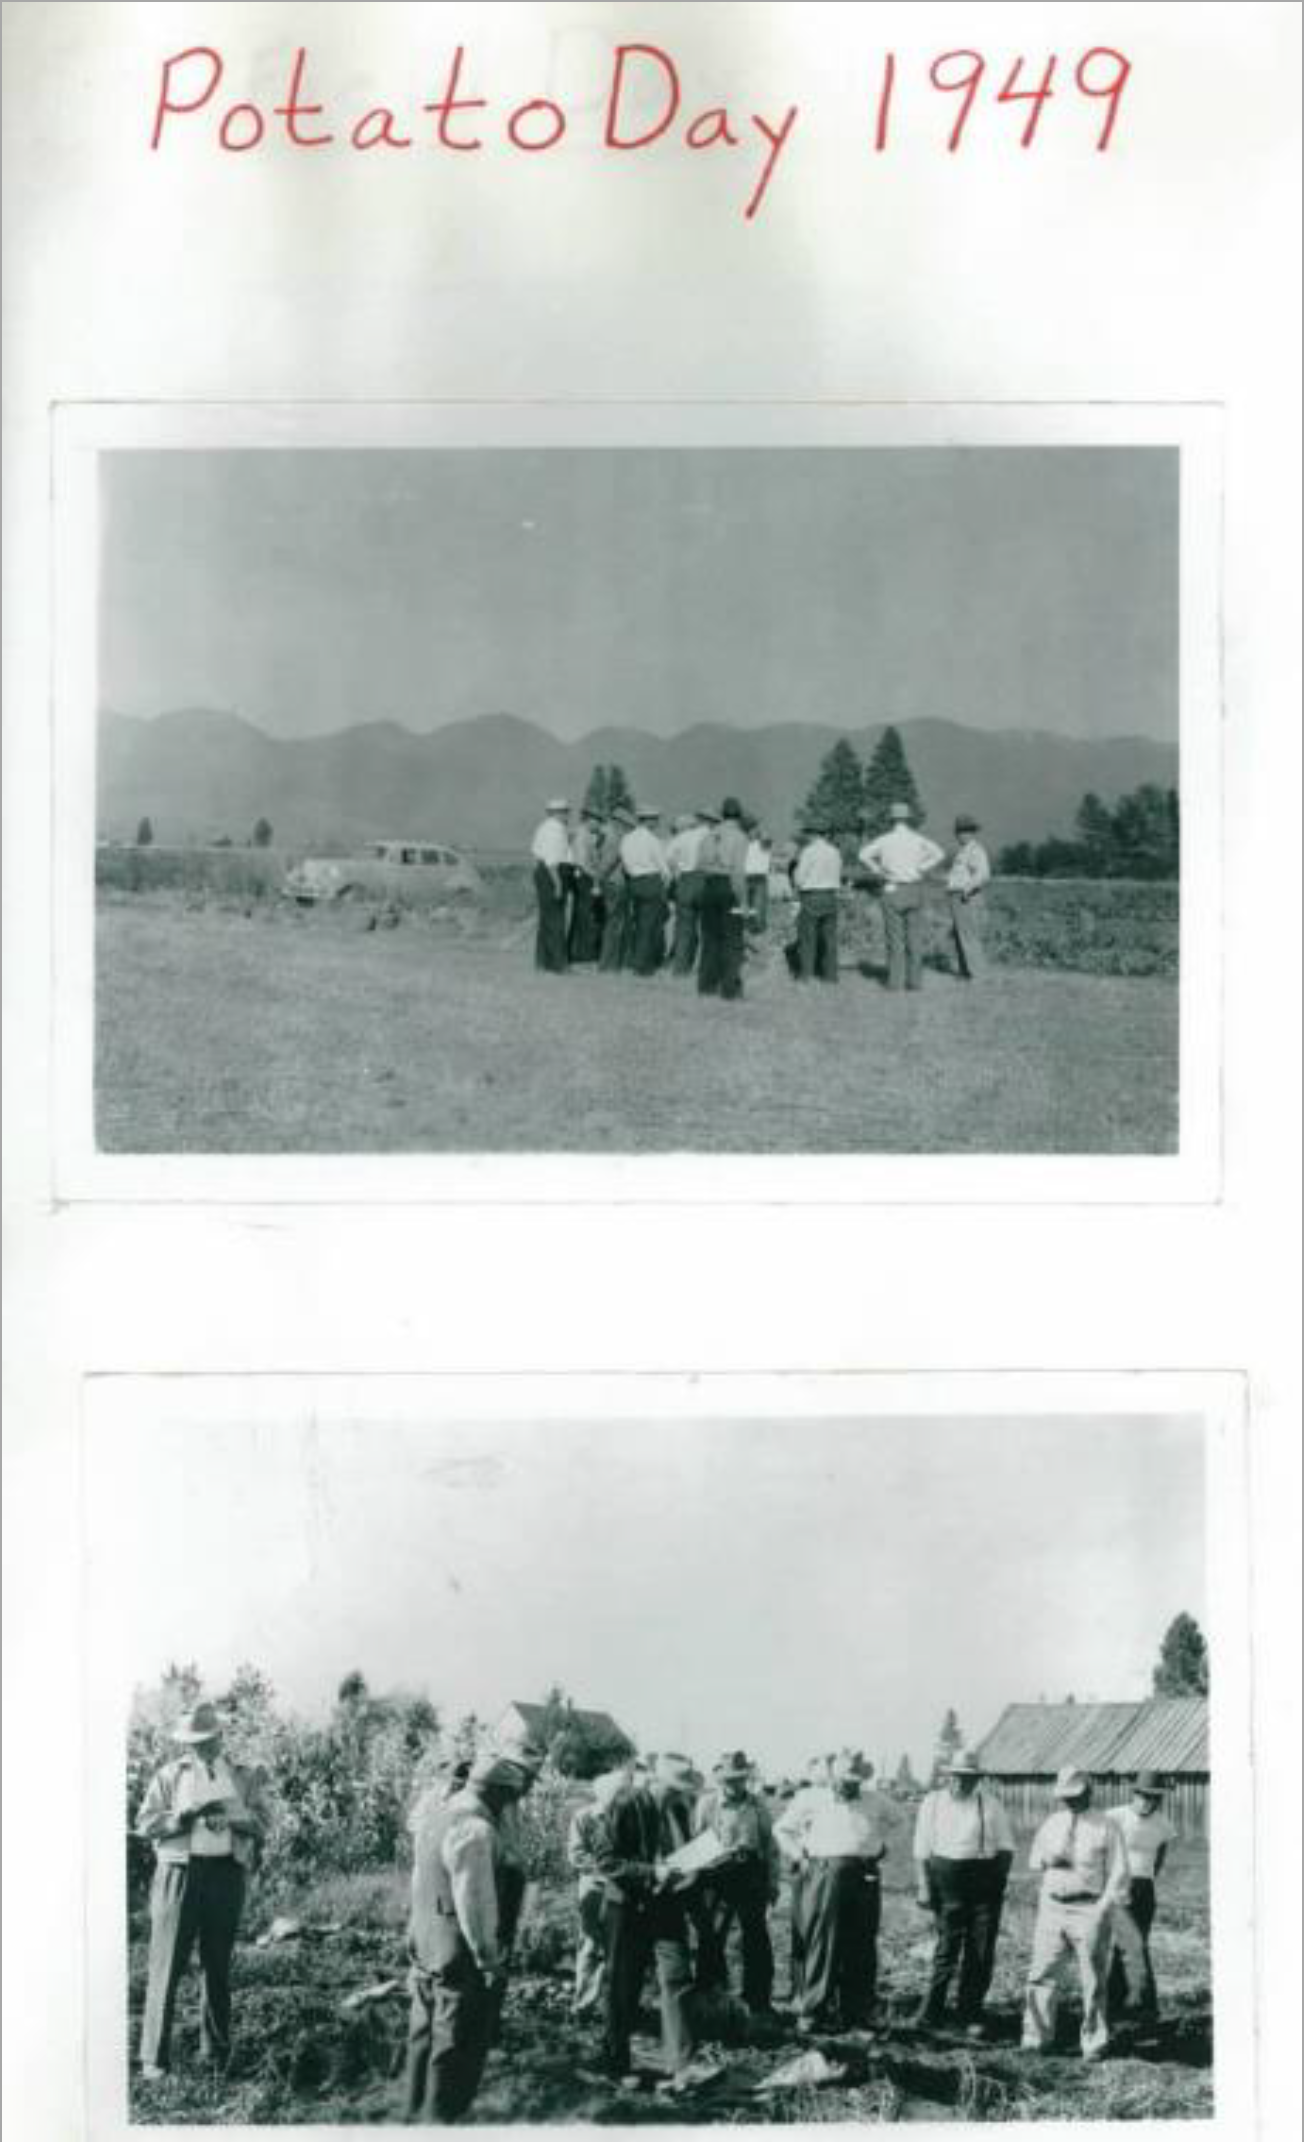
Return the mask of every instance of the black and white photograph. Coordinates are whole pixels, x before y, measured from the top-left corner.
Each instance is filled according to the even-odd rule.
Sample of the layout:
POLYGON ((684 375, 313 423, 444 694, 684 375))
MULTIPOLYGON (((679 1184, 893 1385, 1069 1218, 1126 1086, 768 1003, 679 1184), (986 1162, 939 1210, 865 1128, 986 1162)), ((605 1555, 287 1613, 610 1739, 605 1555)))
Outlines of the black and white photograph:
POLYGON ((1237 1756, 1217 1782, 1210 1692, 1240 1670, 1234 1641, 1221 1659, 1205 1532, 1219 1474, 1209 1418, 1191 1410, 989 1409, 737 1416, 692 1407, 641 1419, 634 1389, 613 1417, 471 1418, 387 1403, 383 1383, 365 1399, 226 1390, 202 1415, 164 1388, 92 1420, 87 1453, 101 1787, 113 1774, 121 1931, 130 2118, 145 2124, 743 2123, 1211 2118, 1216 2076, 1210 1861, 1218 1790, 1236 1802, 1237 1756))
POLYGON ((96 457, 94 1136, 103 1155, 1175 1156, 1182 1131, 1183 571, 1183 490, 1200 495, 1181 443, 965 443, 961 424, 920 445, 841 443, 826 414, 815 445, 726 443, 122 448, 96 457))

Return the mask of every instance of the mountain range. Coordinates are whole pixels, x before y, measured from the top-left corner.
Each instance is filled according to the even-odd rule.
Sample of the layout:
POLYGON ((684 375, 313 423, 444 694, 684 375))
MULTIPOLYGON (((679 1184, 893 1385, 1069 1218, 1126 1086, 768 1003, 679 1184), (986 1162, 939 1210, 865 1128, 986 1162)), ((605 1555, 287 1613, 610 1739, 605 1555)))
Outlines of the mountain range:
MULTIPOLYGON (((655 802, 668 814, 733 792, 777 834, 786 835, 827 751, 844 734, 865 757, 884 725, 845 730, 802 722, 746 730, 707 722, 665 739, 634 728, 608 727, 569 743, 518 717, 496 712, 421 734, 387 721, 294 740, 274 738, 233 713, 191 707, 144 720, 107 711, 100 716, 97 819, 100 838, 129 840, 147 816, 161 845, 247 838, 258 817, 271 821, 277 847, 345 850, 374 837, 430 838, 489 853, 522 849, 546 799, 559 794, 580 802, 594 764, 620 764, 640 802, 655 802)), ((1073 738, 1036 730, 985 731, 939 718, 897 724, 933 832, 943 833, 960 808, 976 814, 991 845, 1070 832, 1079 801, 1091 789, 1109 803, 1146 781, 1177 786, 1177 746, 1134 737, 1073 738)))

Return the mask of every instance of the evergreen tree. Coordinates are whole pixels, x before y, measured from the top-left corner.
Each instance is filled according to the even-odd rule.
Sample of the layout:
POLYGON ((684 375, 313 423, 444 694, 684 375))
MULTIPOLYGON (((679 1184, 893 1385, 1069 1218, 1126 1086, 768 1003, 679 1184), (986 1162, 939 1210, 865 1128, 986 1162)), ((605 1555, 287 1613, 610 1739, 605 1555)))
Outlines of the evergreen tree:
POLYGON ((1175 793, 1148 782, 1121 800, 1113 815, 1114 875, 1146 879, 1175 878, 1178 870, 1178 831, 1175 793))
POLYGON ((865 775, 861 762, 852 744, 841 737, 821 761, 816 780, 806 798, 803 812, 826 823, 833 838, 837 839, 859 833, 865 775))
POLYGON ((147 815, 140 819, 136 830, 135 843, 138 847, 146 847, 152 845, 154 840, 154 831, 151 820, 147 815))
POLYGON ((1083 866, 1087 875, 1109 876, 1113 862, 1115 839, 1113 815, 1097 794, 1089 791, 1083 798, 1075 818, 1074 827, 1076 838, 1084 850, 1083 866))
POLYGON ((873 839, 890 828, 890 807, 895 803, 905 803, 910 807, 912 824, 920 826, 925 818, 924 807, 898 729, 891 726, 885 728, 870 757, 863 781, 862 810, 868 838, 873 839))
POLYGON ((266 816, 260 816, 256 822, 252 831, 251 844, 254 848, 263 849, 270 848, 273 842, 273 828, 266 816))
POLYGON ((1208 1696, 1209 1691, 1209 1665, 1207 1643, 1198 1623, 1187 1612, 1181 1612, 1171 1622, 1162 1640, 1159 1658, 1152 1675, 1153 1694, 1164 1697, 1208 1696))
POLYGON ((605 765, 597 764, 592 768, 583 801, 586 808, 594 809, 607 818, 618 806, 631 811, 635 808, 633 793, 623 768, 615 764, 605 765))

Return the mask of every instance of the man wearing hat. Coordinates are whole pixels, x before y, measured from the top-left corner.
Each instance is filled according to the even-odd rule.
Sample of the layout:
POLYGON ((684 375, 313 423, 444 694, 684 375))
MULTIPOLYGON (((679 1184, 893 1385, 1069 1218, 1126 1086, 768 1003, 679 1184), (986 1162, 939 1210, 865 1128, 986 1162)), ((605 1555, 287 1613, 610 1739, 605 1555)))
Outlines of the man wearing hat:
POLYGON ((1042 1876, 1024 2010, 1022 2044, 1026 2050, 1052 2051, 1063 1980, 1067 1971, 1076 1964, 1082 1999, 1081 2049, 1084 2059, 1098 2060, 1107 2048, 1106 1982, 1112 1946, 1113 1914, 1129 1888, 1127 1855, 1117 1823, 1092 1808, 1092 1784, 1085 1772, 1071 1766, 1060 1770, 1053 1789, 1058 1808, 1045 1819, 1033 1841, 1028 1865, 1042 1876))
POLYGON ((772 2009, 774 1962, 767 1913, 778 1897, 780 1862, 769 1809, 754 1786, 754 1767, 742 1750, 727 1753, 715 1770, 716 1783, 698 1801, 693 1824, 695 1833, 713 1832, 730 1853, 728 1861, 705 1877, 699 1926, 698 1985, 710 1987, 728 1985, 727 1948, 734 1923, 739 1927, 742 1952, 742 1997, 751 2013, 765 2015, 772 2009))
POLYGON ((948 870, 947 884, 952 934, 958 973, 963 980, 976 981, 985 973, 985 957, 982 939, 982 920, 986 888, 992 875, 987 851, 977 837, 980 829, 977 819, 964 812, 955 819, 956 848, 948 870))
POLYGON ((502 1817, 531 1787, 534 1775, 526 1764, 490 1746, 474 1759, 465 1787, 442 1805, 431 1795, 415 1817, 409 1939, 411 1996, 405 2086, 407 2120, 446 2124, 463 2116, 474 2100, 498 2024, 506 1981, 514 1912, 519 1909, 519 1894, 513 1900, 513 1869, 502 1845, 502 1817))
POLYGON ((925 882, 929 873, 946 860, 943 849, 912 828, 910 806, 899 801, 890 806, 891 829, 862 848, 858 858, 871 878, 881 887, 887 940, 889 988, 917 990, 922 986, 923 933, 925 882))
POLYGON ((858 1751, 844 1750, 831 1759, 828 1790, 795 1799, 776 1826, 776 1837, 785 1856, 805 1867, 804 1919, 805 1949, 798 2029, 804 2035, 829 2027, 861 2029, 869 2026, 877 1996, 878 1936, 881 1913, 880 1866, 899 1817, 884 1795, 863 1790, 874 1768, 858 1751))
POLYGON ((734 1000, 741 998, 747 900, 746 867, 748 840, 742 824, 743 810, 738 798, 729 796, 722 802, 718 821, 709 827, 699 855, 703 876, 702 905, 702 946, 698 969, 698 993, 734 1000))
POLYGON ((150 1902, 151 1930, 148 1981, 140 2047, 142 2073, 155 2080, 168 2068, 176 1997, 192 1951, 197 1943, 202 1974, 201 2049, 205 2058, 224 2068, 230 2052, 231 2022, 230 1968, 249 1876, 267 1828, 267 1814, 258 1773, 225 1757, 220 1717, 212 1703, 199 1703, 179 1720, 170 1736, 183 1752, 159 1769, 149 1783, 137 1815, 135 1832, 154 1846, 156 1862, 150 1902))
POLYGON ((751 927, 761 934, 768 930, 770 877, 772 844, 765 827, 752 815, 746 813, 742 824, 749 840, 745 868, 747 899, 747 919, 751 927))
POLYGON ((568 826, 569 803, 564 798, 554 798, 545 805, 545 815, 535 832, 531 846, 538 917, 534 965, 541 971, 564 973, 568 967, 566 944, 566 901, 572 858, 568 826))
POLYGON ((602 917, 599 882, 599 870, 605 846, 605 822, 603 812, 591 804, 585 804, 581 811, 580 823, 571 840, 571 907, 567 946, 570 965, 592 964, 597 961, 601 947, 602 917))
POLYGON ((661 2009, 663 2053, 669 2078, 677 2087, 689 2087, 697 2078, 691 1999, 692 1972, 683 1882, 666 1867, 666 1859, 690 1840, 693 1808, 702 1780, 686 1756, 661 1752, 645 1780, 633 1777, 614 1794, 595 1827, 594 1858, 606 1888, 607 1942, 603 2070, 613 2082, 627 2078, 630 2068, 631 2039, 638 2017, 642 1985, 649 1963, 655 1961, 661 2009))
POLYGON ((600 2011, 604 1991, 606 1947, 606 1889, 597 1865, 596 1846, 599 1822, 612 1800, 631 1780, 627 1767, 605 1773, 590 1782, 587 1799, 572 1814, 567 1837, 567 1863, 576 1877, 579 1931, 571 2012, 575 2021, 587 2018, 600 2011))
POLYGON ((811 817, 802 827, 802 844, 792 869, 792 882, 799 899, 797 934, 798 978, 805 981, 815 978, 832 984, 838 981, 838 915, 843 873, 842 853, 829 838, 825 821, 811 817))
MULTIPOLYGON (((789 1880, 789 1999, 795 2003, 800 2001, 803 1987, 807 1914, 806 1910, 809 1864, 804 1854, 797 1856, 783 1848, 776 1824, 776 1843, 780 1844, 781 1858, 787 1857, 789 1880)), ((821 1794, 829 1793, 832 1756, 822 1755, 809 1759, 803 1781, 791 1794, 778 1820, 779 1825, 790 1822, 795 1833, 804 1828, 808 1813, 821 1794)))
POLYGON ((674 927, 670 958, 672 971, 677 976, 690 976, 696 963, 700 939, 702 880, 700 852, 714 812, 683 813, 675 820, 674 831, 665 851, 670 873, 670 892, 674 907, 674 927))
POLYGON ((1109 1983, 1111 2007, 1120 2007, 1127 2017, 1151 2028, 1158 2020, 1158 1996, 1148 1943, 1156 1911, 1156 1884, 1176 1831, 1162 1811, 1166 1781, 1152 1769, 1137 1773, 1128 1806, 1110 1812, 1123 1840, 1128 1866, 1127 1892, 1114 1911, 1113 1928, 1114 1950, 1109 1983))
POLYGON ((603 913, 603 929, 600 960, 601 972, 619 972, 629 966, 632 955, 633 908, 621 853, 623 838, 637 826, 633 811, 622 804, 612 809, 599 867, 599 891, 603 913))
POLYGON ((656 831, 661 813, 653 806, 639 806, 636 825, 621 841, 620 854, 632 907, 632 972, 645 977, 657 973, 664 960, 668 886, 670 873, 663 844, 656 831))
POLYGON ((925 1796, 918 1811, 913 1847, 918 1905, 935 1916, 936 1934, 928 1991, 915 2021, 924 2029, 943 2023, 951 1980, 959 1967, 957 2014, 960 2025, 975 2039, 984 2036, 982 2013, 991 1979, 1006 1886, 1014 1853, 1014 1839, 1008 1815, 1000 1798, 985 1789, 978 1757, 973 1750, 962 1750, 943 1766, 943 1783, 925 1796))

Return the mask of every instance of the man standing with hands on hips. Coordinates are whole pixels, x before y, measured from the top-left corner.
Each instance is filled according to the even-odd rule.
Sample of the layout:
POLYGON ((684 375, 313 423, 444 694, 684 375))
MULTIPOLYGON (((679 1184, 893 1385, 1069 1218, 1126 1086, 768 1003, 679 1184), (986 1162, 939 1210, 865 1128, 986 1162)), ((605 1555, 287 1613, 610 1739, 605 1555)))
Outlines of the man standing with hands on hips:
POLYGON ((1053 2049, 1063 1977, 1076 1964, 1082 1999, 1081 2050, 1086 2061, 1101 2059, 1110 2040, 1105 1998, 1112 1947, 1114 1909, 1127 1897, 1128 1856, 1117 1823, 1092 1808, 1092 1784, 1087 1774, 1071 1766, 1060 1770, 1053 1792, 1060 1805, 1042 1824, 1032 1843, 1029 1865, 1043 1875, 1024 2008, 1022 2044, 1025 2050, 1048 2052, 1053 2049))
POLYGON ((910 807, 902 801, 890 805, 891 830, 860 849, 859 860, 871 877, 881 885, 887 940, 889 990, 919 990, 922 986, 924 883, 929 873, 945 861, 945 851, 910 826, 910 807))

